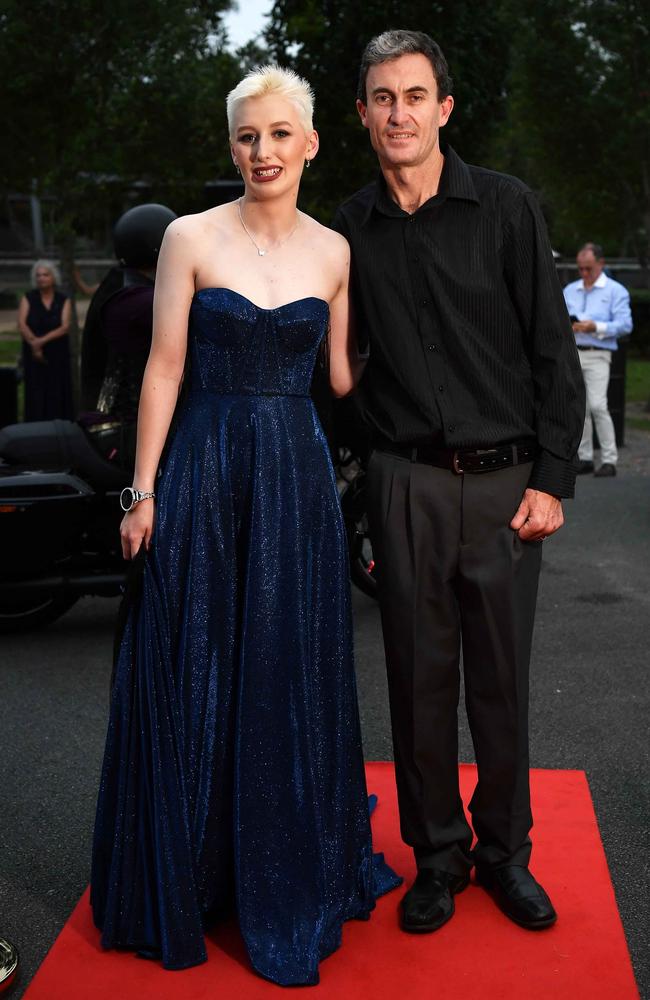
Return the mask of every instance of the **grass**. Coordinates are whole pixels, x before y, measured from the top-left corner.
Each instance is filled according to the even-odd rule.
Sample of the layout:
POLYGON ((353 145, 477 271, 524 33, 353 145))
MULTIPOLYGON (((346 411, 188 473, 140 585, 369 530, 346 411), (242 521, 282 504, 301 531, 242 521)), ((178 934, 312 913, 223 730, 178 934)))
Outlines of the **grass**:
POLYGON ((19 334, 12 331, 0 331, 0 365, 16 364, 21 352, 21 339, 19 334))
POLYGON ((646 416, 626 416, 625 425, 629 428, 650 433, 650 413, 646 416))
POLYGON ((626 371, 626 400, 629 402, 641 402, 646 403, 650 398, 650 359, 634 358, 628 357, 626 371))
POLYGON ((627 357, 626 372, 626 401, 629 405, 626 414, 626 427, 650 433, 650 412, 645 413, 645 407, 650 400, 650 358, 627 357))

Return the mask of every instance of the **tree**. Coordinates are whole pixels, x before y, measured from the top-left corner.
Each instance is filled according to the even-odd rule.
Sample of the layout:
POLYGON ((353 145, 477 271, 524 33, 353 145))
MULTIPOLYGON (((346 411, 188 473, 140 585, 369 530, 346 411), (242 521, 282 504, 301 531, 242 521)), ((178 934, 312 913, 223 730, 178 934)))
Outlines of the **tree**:
MULTIPOLYGON (((223 97, 239 76, 237 60, 224 51, 225 38, 220 19, 231 0, 141 0, 137 5, 123 0, 98 5, 94 0, 5 0, 0 18, 0 62, 6 83, 0 96, 0 111, 8 153, 0 167, 0 184, 6 189, 50 194, 54 200, 54 241, 60 254, 66 286, 73 288, 71 277, 77 235, 93 231, 101 207, 109 227, 134 198, 126 195, 139 182, 146 182, 148 200, 163 200, 180 213, 192 208, 205 180, 224 170, 231 171, 223 97)), ((72 348, 78 357, 78 330, 73 309, 72 348)))
POLYGON ((266 39, 271 57, 285 65, 289 65, 311 82, 316 94, 316 126, 321 138, 321 151, 303 186, 304 206, 327 223, 339 201, 377 175, 376 160, 355 108, 359 62, 364 47, 372 36, 392 27, 426 31, 439 42, 448 59, 457 103, 445 135, 461 155, 473 162, 483 162, 490 149, 492 136, 506 116, 504 82, 507 74, 511 27, 499 4, 481 5, 465 0, 438 0, 432 3, 419 0, 371 0, 337 4, 329 0, 275 0, 266 39))
POLYGON ((549 212, 555 240, 570 253, 587 238, 603 244, 610 253, 635 254, 646 264, 650 231, 650 86, 647 73, 647 54, 650 49, 650 10, 644 0, 549 0, 542 6, 532 0, 512 0, 512 15, 519 25, 510 56, 511 69, 507 80, 508 120, 495 146, 495 159, 503 168, 522 173, 540 192, 549 212))
POLYGON ((103 5, 90 0, 33 0, 28 4, 5 0, 0 21, 0 58, 5 79, 0 104, 8 155, 0 163, 0 183, 6 189, 29 191, 34 179, 39 190, 57 197, 57 242, 69 243, 76 231, 83 229, 90 208, 116 190, 110 179, 119 178, 118 197, 135 181, 150 181, 154 196, 163 190, 180 212, 206 179, 227 168, 229 163, 224 104, 225 93, 239 77, 237 60, 225 51, 221 16, 231 1, 142 0, 138 5, 119 0, 103 5))
POLYGON ((465 160, 519 175, 540 194, 555 243, 570 253, 588 237, 604 244, 609 253, 634 253, 646 262, 650 232, 650 88, 646 67, 650 41, 650 10, 646 0, 505 0, 486 5, 464 0, 407 1, 387 0, 337 4, 329 0, 275 0, 266 39, 271 56, 307 77, 316 90, 316 124, 322 139, 321 152, 302 189, 305 206, 327 222, 336 203, 376 174, 376 162, 353 106, 361 50, 372 36, 393 26, 426 31, 438 41, 449 60, 457 105, 444 134, 465 160))

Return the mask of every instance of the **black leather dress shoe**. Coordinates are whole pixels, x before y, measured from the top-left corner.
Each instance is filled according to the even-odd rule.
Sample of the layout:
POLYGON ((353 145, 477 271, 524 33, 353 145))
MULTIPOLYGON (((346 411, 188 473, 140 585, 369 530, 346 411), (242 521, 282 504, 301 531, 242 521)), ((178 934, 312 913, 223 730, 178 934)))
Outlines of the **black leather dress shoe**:
POLYGON ((604 463, 595 471, 594 476, 599 478, 616 476, 616 465, 609 463, 604 463))
POLYGON ((446 923, 453 916, 455 909, 453 896, 466 888, 469 883, 469 875, 459 876, 443 871, 432 869, 420 869, 413 885, 401 900, 401 926, 404 931, 411 933, 427 933, 435 931, 446 923))
POLYGON ((590 460, 579 460, 577 464, 577 471, 576 469, 578 475, 590 473, 594 472, 594 462, 590 460))
POLYGON ((476 883, 486 888, 502 911, 512 920, 521 926, 530 929, 543 929, 555 923, 557 915, 545 890, 538 884, 526 866, 508 865, 495 870, 476 868, 476 883))

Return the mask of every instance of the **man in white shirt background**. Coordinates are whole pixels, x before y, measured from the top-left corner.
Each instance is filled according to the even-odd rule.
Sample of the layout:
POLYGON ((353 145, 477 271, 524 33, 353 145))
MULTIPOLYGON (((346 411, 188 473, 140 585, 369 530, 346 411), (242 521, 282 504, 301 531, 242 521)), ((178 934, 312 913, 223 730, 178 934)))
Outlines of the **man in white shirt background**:
POLYGON ((617 338, 631 332, 632 324, 629 293, 625 287, 604 273, 605 262, 602 248, 597 244, 590 242, 583 245, 577 254, 578 280, 570 283, 564 289, 565 300, 571 317, 585 383, 587 400, 585 423, 578 454, 580 474, 592 472, 598 477, 615 476, 618 456, 614 426, 608 408, 607 395, 613 350, 618 350, 617 338), (596 428, 601 448, 601 464, 594 472, 593 436, 593 423, 596 428))

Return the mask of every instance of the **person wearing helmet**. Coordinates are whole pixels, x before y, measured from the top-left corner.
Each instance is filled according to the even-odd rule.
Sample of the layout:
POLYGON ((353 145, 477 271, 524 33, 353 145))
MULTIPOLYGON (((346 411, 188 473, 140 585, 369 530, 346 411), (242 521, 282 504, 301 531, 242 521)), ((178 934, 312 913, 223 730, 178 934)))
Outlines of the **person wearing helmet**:
POLYGON ((129 468, 134 460, 138 404, 144 371, 150 348, 152 332, 154 282, 159 248, 167 225, 177 217, 167 206, 152 203, 134 207, 120 217, 114 228, 114 249, 119 265, 108 272, 92 299, 85 324, 82 344, 81 389, 83 411, 79 418, 90 433, 97 448, 116 464, 129 468))
POLYGON ((83 333, 81 367, 82 421, 88 424, 109 420, 135 421, 142 378, 151 340, 153 292, 158 252, 166 226, 177 216, 166 206, 152 203, 133 207, 120 217, 114 228, 114 251, 120 266, 112 267, 96 291, 90 304, 83 333))

